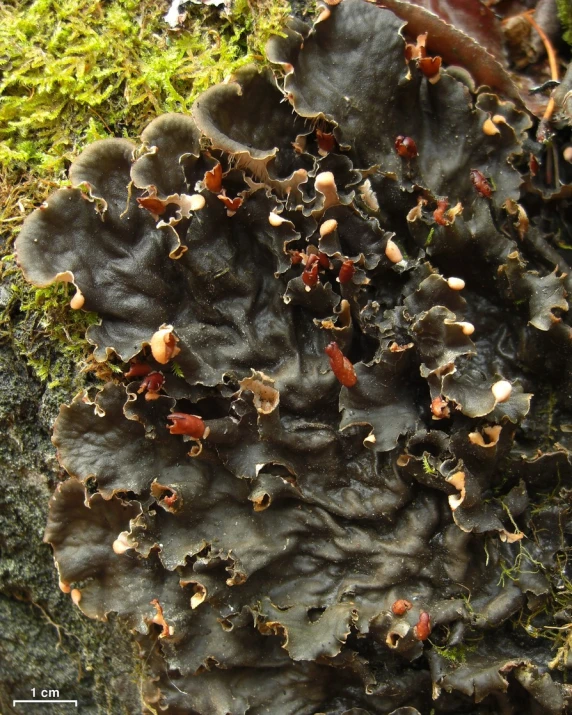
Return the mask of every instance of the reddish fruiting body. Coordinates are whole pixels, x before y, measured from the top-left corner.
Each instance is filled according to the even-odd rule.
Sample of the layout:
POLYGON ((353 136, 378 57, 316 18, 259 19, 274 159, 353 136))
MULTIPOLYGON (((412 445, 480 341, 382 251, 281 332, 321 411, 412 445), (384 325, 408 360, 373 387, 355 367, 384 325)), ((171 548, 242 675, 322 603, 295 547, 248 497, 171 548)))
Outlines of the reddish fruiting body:
POLYGON ((391 609, 394 615, 402 616, 403 615, 412 608, 412 603, 404 599, 397 599, 392 605, 391 609))
POLYGON ((219 162, 212 170, 206 172, 204 178, 205 185, 208 190, 212 192, 217 193, 221 190, 222 186, 222 167, 219 162))
POLYGON ((349 388, 354 386, 357 381, 357 376, 353 365, 342 353, 336 342, 332 342, 324 350, 328 356, 330 361, 330 366, 335 376, 342 385, 349 388))
POLYGON ((319 149, 323 152, 328 153, 334 149, 335 145, 335 139, 333 134, 329 133, 325 133, 318 129, 316 132, 317 141, 319 149))
POLYGON ((422 641, 427 640, 431 632, 431 628, 430 617, 428 613, 424 611, 420 613, 418 622, 414 629, 415 636, 417 639, 422 641))
POLYGON ((142 377, 149 374, 152 370, 151 366, 145 363, 131 363, 128 371, 124 373, 125 378, 129 378, 142 377))
POLYGON ((415 141, 411 138, 400 135, 395 139, 395 149, 399 156, 405 159, 411 160, 417 157, 418 153, 415 141))
POLYGON ((480 171, 475 169, 470 169, 470 177, 473 184, 476 190, 483 196, 487 198, 490 198, 492 194, 492 187, 480 171))
POLYGON ((427 33, 424 33, 417 36, 416 44, 407 43, 405 49, 405 56, 407 61, 410 61, 412 59, 418 59, 426 57, 426 47, 427 33))
POLYGON ((137 203, 143 208, 147 209, 153 214, 158 215, 162 215, 166 210, 166 204, 160 200, 154 197, 144 197, 140 198, 137 198, 137 203))
POLYGON ((421 58, 418 60, 418 64, 419 68, 424 75, 429 79, 435 78, 439 75, 441 64, 441 57, 437 56, 432 58, 428 57, 421 58))
POLYGON ((302 275, 302 279, 305 285, 309 287, 314 287, 318 282, 319 258, 315 253, 309 256, 302 275))
POLYGON ((319 264, 322 268, 327 269, 331 268, 330 267, 330 263, 329 258, 326 253, 320 252, 318 254, 318 258, 319 264))
POLYGON ((340 284, 344 284, 349 283, 352 279, 355 273, 355 267, 352 260, 348 259, 342 263, 339 273, 339 280, 340 284))
POLYGON ((243 198, 239 197, 232 199, 224 195, 219 195, 218 198, 223 202, 227 209, 227 210, 235 212, 239 209, 243 202, 243 198))
POLYGON ((301 253, 299 251, 295 250, 291 252, 291 263, 292 265, 296 265, 302 262, 303 257, 301 253))
POLYGON ((318 273, 319 265, 316 261, 311 267, 309 271, 306 267, 302 275, 302 279, 305 285, 309 287, 314 287, 318 282, 318 273))
POLYGON ((442 200, 438 200, 437 205, 437 209, 434 211, 433 216, 436 223, 443 226, 449 225, 450 223, 445 216, 445 212, 450 204, 446 198, 442 200))
POLYGON ((161 372, 152 372, 143 379, 137 392, 140 394, 144 392, 148 392, 147 399, 149 394, 155 395, 162 389, 165 379, 161 372))
POLYGON ((530 152, 529 159, 529 164, 530 172, 532 176, 536 176, 538 173, 540 166, 539 168, 539 163, 536 157, 531 153, 530 152))
POLYGON ((195 439, 201 439, 204 435, 206 427, 203 420, 199 416, 183 413, 171 413, 166 418, 174 423, 167 426, 171 434, 176 434, 187 435, 195 439))
POLYGON ((435 419, 444 419, 450 417, 450 409, 448 403, 440 395, 432 400, 431 405, 431 411, 435 419))
POLYGON ((163 500, 164 504, 168 507, 172 507, 174 505, 178 498, 178 494, 174 491, 173 493, 164 497, 163 500))

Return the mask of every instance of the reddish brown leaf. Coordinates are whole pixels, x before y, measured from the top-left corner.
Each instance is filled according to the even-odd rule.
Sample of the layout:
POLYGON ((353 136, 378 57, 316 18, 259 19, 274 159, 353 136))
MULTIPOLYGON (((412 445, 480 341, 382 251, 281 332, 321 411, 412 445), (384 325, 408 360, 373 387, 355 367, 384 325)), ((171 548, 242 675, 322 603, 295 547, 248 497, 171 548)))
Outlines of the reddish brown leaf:
POLYGON ((432 12, 445 22, 455 27, 473 38, 500 62, 504 60, 503 47, 503 36, 500 22, 494 12, 478 0, 408 0, 413 4, 432 12))
POLYGON ((516 102, 519 107, 523 106, 524 102, 509 74, 496 59, 475 40, 422 7, 400 0, 368 0, 379 6, 389 8, 399 17, 407 22, 406 32, 413 38, 424 32, 428 32, 427 45, 427 52, 440 55, 447 65, 460 65, 468 70, 479 85, 486 85, 490 87, 516 102))

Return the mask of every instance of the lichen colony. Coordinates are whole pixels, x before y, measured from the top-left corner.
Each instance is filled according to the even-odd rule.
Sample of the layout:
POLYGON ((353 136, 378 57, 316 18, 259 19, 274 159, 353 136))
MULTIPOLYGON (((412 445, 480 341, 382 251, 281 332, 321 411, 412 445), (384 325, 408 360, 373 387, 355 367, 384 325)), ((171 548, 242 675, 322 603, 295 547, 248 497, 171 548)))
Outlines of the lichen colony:
POLYGON ((136 631, 144 664, 143 700, 149 711, 200 715, 456 712, 563 712, 569 693, 559 670, 568 664, 568 640, 533 639, 530 633, 566 624, 569 458, 570 363, 569 276, 557 242, 571 230, 564 217, 570 168, 556 169, 531 133, 532 121, 517 97, 498 96, 489 86, 475 92, 467 73, 445 69, 420 38, 404 38, 403 23, 392 11, 358 0, 322 7, 314 26, 295 20, 267 48, 276 73, 250 67, 200 96, 191 115, 166 114, 151 122, 138 145, 121 138, 90 145, 69 170, 73 188, 61 189, 29 217, 17 243, 18 260, 27 278, 39 286, 66 279, 77 287, 71 307, 97 312, 102 321, 87 332, 100 362, 114 353, 131 366, 125 378, 62 407, 52 438, 68 476, 53 496, 45 539, 52 544, 62 587, 88 617, 100 619, 115 611, 136 631))

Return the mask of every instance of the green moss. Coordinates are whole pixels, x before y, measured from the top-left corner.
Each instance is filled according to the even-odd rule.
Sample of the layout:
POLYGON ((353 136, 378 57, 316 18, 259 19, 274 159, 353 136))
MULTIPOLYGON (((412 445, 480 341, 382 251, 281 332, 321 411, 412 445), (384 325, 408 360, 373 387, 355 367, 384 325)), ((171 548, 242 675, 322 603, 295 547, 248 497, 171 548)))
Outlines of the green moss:
POLYGON ((569 0, 557 0, 558 13, 563 30, 563 39, 572 47, 572 5, 569 0))
POLYGON ((173 361, 171 365, 171 370, 174 375, 180 378, 184 378, 184 374, 183 371, 181 367, 178 363, 173 361))
POLYGON ((430 464, 429 459, 427 453, 425 453, 422 458, 423 464, 423 470, 425 474, 434 475, 438 474, 437 473, 436 469, 430 464))
MULTIPOLYGON (((17 352, 23 355, 38 377, 53 387, 81 385, 76 366, 107 376, 90 358, 91 348, 84 338, 86 328, 96 320, 95 315, 69 310, 70 287, 62 284, 36 290, 24 283, 16 267, 10 248, 25 216, 66 180, 65 169, 88 143, 110 136, 136 137, 152 118, 167 111, 188 112, 197 95, 248 62, 262 62, 263 48, 269 36, 278 31, 290 9, 286 0, 263 0, 253 5, 246 0, 236 0, 229 14, 223 14, 215 8, 186 4, 187 17, 182 26, 173 30, 163 21, 168 5, 150 0, 38 0, 0 5, 0 63, 7 68, 0 85, 0 228, 4 241, 3 282, 6 287, 0 307, 0 337, 11 341, 17 352)), ((110 371, 119 371, 119 366, 110 365, 110 371)))
POLYGON ((87 368, 90 363, 91 349, 85 338, 87 328, 99 320, 95 314, 82 311, 72 311, 69 307, 72 291, 68 284, 60 283, 44 288, 35 288, 26 283, 20 274, 13 255, 9 254, 3 257, 0 277, 5 285, 4 307, 0 315, 0 339, 9 341, 16 352, 23 356, 38 378, 48 383, 50 389, 61 386, 67 389, 80 388, 82 381, 78 368, 87 368), (58 344, 55 351, 52 342, 58 344))
POLYGON ((469 644, 464 643, 454 646, 437 646, 433 643, 433 647, 439 655, 449 661, 458 665, 465 663, 467 659, 467 654, 477 651, 477 643, 469 644))
POLYGON ((501 572, 499 578, 498 584, 505 588, 507 580, 517 582, 521 574, 531 574, 544 573, 546 569, 542 563, 533 557, 529 550, 523 544, 520 540, 518 544, 519 551, 512 565, 508 564, 504 558, 501 558, 499 563, 501 572))
POLYGON ((280 26, 289 8, 285 2, 264 2, 249 6, 247 0, 237 0, 230 15, 220 14, 216 9, 191 5, 186 6, 188 17, 181 29, 171 30, 164 21, 165 6, 152 0, 116 0, 104 5, 97 0, 38 0, 22 8, 4 7, 0 12, 0 55, 4 65, 11 68, 0 85, 3 100, 0 106, 0 164, 28 169, 30 165, 44 173, 55 173, 63 167, 62 159, 71 159, 85 143, 108 135, 137 134, 153 116, 166 111, 188 111, 197 95, 242 65, 260 56, 268 36, 280 26))
MULTIPOLYGON (((516 583, 522 574, 542 574, 546 577, 547 593, 538 601, 534 610, 530 611, 528 606, 522 608, 518 614, 512 619, 513 627, 523 629, 530 638, 550 641, 555 655, 548 666, 552 669, 557 668, 565 671, 570 665, 572 654, 572 626, 567 622, 572 608, 572 583, 567 576, 568 564, 568 551, 557 552, 552 564, 547 565, 534 558, 530 550, 519 541, 519 551, 512 565, 507 564, 504 558, 500 560, 501 575, 499 583, 504 586, 507 578, 516 583), (554 625, 562 622, 566 625, 554 625)), ((530 538, 539 546, 536 532, 532 528, 530 538)), ((544 507, 555 498, 549 495, 544 502, 544 507)), ((542 508, 533 507, 531 512, 538 513, 542 508)))

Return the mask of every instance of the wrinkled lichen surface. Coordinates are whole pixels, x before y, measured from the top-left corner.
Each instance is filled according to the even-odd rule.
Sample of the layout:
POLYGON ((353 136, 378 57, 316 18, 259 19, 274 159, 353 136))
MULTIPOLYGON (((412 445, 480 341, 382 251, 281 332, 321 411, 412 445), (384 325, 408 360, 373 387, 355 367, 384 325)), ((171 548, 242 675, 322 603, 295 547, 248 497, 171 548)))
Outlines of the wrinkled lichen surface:
POLYGON ((84 146, 96 139, 126 133, 136 137, 153 116, 163 111, 184 110, 199 92, 260 53, 270 31, 276 31, 289 6, 280 0, 251 6, 239 0, 227 14, 215 8, 188 4, 184 23, 172 31, 163 20, 169 3, 150 0, 112 0, 102 3, 85 0, 9 0, 0 6, 0 237, 2 257, 0 264, 0 481, 0 584, 3 630, 0 642, 0 711, 5 714, 20 712, 11 700, 31 696, 31 688, 58 688, 63 697, 78 697, 81 713, 139 713, 140 666, 126 625, 111 616, 106 623, 86 619, 59 589, 50 546, 42 543, 50 494, 63 474, 50 441, 52 425, 62 403, 69 402, 82 387, 107 380, 118 365, 94 362, 84 334, 88 325, 97 321, 96 314, 69 310, 70 286, 59 282, 42 289, 26 283, 15 264, 13 242, 25 217, 59 185, 67 185, 67 168, 84 146))
POLYGON ((145 674, 142 696, 148 710, 192 714, 456 712, 564 712, 570 693, 563 676, 569 662, 568 609, 570 338, 566 250, 569 168, 556 151, 534 141, 531 119, 507 83, 510 99, 484 87, 478 94, 404 38, 404 22, 391 11, 357 0, 322 8, 314 26, 293 20, 267 47, 276 72, 247 67, 199 97, 189 114, 162 114, 144 130, 140 144, 115 138, 90 145, 70 168, 71 187, 59 190, 28 219, 17 243, 17 257, 27 279, 41 288, 59 280, 75 285, 72 307, 99 315, 86 333, 101 363, 114 354, 132 366, 126 379, 80 395, 61 411, 52 437, 68 477, 54 492, 45 539, 53 546, 61 587, 90 618, 105 620, 112 612, 136 632, 145 674))

